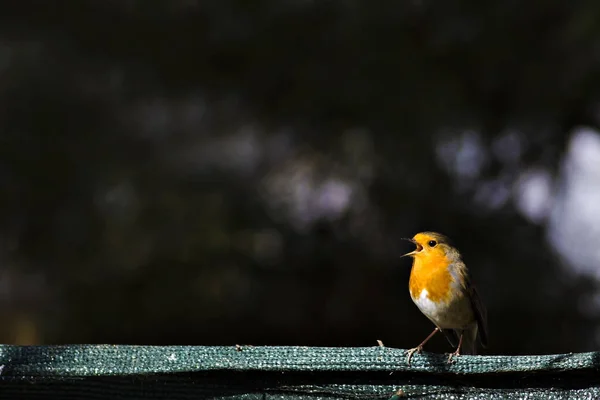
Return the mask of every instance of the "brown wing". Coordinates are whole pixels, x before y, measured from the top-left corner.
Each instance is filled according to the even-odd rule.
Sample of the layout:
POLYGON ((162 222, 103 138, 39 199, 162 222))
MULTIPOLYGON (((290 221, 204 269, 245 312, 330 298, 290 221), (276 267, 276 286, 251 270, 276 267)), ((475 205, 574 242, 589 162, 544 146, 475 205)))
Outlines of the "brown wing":
MULTIPOLYGON (((454 253, 454 257, 458 258, 458 262, 453 263, 450 271, 456 281, 461 282, 462 289, 468 294, 473 312, 478 325, 478 329, 480 341, 483 347, 487 347, 488 341, 487 318, 487 312, 474 286, 471 282, 467 267, 460 259, 460 254, 453 249, 454 253)), ((447 339, 451 342, 451 337, 447 339)))
POLYGON ((473 285, 469 285, 469 290, 471 305, 477 321, 479 330, 479 335, 481 343, 483 347, 487 347, 488 343, 487 316, 487 312, 480 298, 476 289, 473 285))

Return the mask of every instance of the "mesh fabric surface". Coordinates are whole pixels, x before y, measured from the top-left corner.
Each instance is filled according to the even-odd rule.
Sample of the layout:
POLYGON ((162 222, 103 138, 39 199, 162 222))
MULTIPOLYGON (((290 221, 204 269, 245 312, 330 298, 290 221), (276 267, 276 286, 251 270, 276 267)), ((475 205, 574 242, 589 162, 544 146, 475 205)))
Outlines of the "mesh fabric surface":
POLYGON ((534 356, 462 356, 453 364, 448 364, 446 355, 426 353, 414 356, 409 367, 403 350, 383 347, 353 348, 265 347, 210 347, 176 346, 169 347, 94 345, 68 346, 0 346, 0 399, 258 399, 264 400, 285 399, 400 399, 404 398, 435 399, 563 399, 600 399, 600 353, 588 353, 534 356))

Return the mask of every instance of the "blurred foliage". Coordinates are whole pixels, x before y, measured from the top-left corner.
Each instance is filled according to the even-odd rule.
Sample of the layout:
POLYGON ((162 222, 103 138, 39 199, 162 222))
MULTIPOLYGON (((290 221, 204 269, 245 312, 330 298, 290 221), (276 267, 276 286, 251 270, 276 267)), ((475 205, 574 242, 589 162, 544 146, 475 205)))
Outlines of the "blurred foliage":
MULTIPOLYGON (((546 241, 544 221, 534 223, 516 210, 511 191, 523 172, 535 167, 549 171, 556 180, 571 130, 580 125, 596 126, 599 88, 600 3, 544 1, 529 2, 351 1, 85 1, 76 2, 11 2, 1 6, 0 15, 0 240, 0 314, 4 319, 0 339, 7 343, 56 343, 376 345, 376 338, 393 347, 414 347, 432 328, 408 297, 409 260, 397 258, 411 247, 399 239, 428 228, 452 236, 464 255, 490 311, 491 353, 536 353, 593 350, 596 321, 580 311, 579 302, 595 290, 593 282, 572 275, 546 241), (474 139, 478 150, 464 153, 474 139)), ((439 337, 429 350, 448 351, 445 341, 439 337)))

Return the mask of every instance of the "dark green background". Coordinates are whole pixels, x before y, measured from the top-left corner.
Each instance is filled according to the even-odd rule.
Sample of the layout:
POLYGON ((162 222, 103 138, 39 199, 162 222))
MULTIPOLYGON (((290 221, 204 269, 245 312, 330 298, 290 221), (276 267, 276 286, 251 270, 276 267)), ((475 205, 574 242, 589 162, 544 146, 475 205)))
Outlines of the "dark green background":
MULTIPOLYGON (((488 307, 491 354, 552 353, 595 349, 597 319, 584 308, 597 288, 595 281, 572 274, 547 241, 545 221, 533 223, 516 210, 512 200, 492 209, 476 195, 495 178, 510 191, 522 172, 534 167, 550 172, 560 190, 560 166, 575 126, 597 126, 600 51, 600 3, 579 1, 490 2, 402 1, 83 1, 5 2, 0 8, 0 292, 1 342, 44 343, 217 344, 371 346, 380 338, 388 346, 407 348, 418 344, 433 328, 410 301, 407 289, 410 261, 398 257, 411 247, 399 239, 427 229, 447 233, 461 250, 488 307), (298 223, 286 201, 299 195, 300 218, 318 214, 319 203, 301 179, 306 177, 318 186, 332 177, 350 184, 356 194, 345 211, 298 223), (483 149, 481 170, 469 178, 447 169, 438 154, 439 144, 469 130, 477 133, 483 149), (515 160, 511 148, 493 152, 497 140, 511 130, 522 145, 515 160)), ((451 350, 440 337, 428 349, 439 351, 451 350)))

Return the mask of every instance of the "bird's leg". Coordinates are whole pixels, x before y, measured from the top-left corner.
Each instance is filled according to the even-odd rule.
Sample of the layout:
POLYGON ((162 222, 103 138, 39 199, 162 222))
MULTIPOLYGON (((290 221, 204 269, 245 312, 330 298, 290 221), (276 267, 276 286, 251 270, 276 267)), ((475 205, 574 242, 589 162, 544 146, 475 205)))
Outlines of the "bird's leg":
POLYGON ((460 350, 462 345, 463 337, 463 332, 461 332, 458 345, 456 350, 455 351, 455 352, 449 354, 448 361, 448 363, 452 363, 456 360, 453 360, 453 357, 458 357, 460 354, 460 350))
POLYGON ((418 353, 417 354, 421 352, 423 347, 440 329, 437 326, 430 335, 420 344, 417 347, 407 350, 405 354, 407 354, 407 364, 411 365, 410 364, 411 359, 414 353, 418 353))

